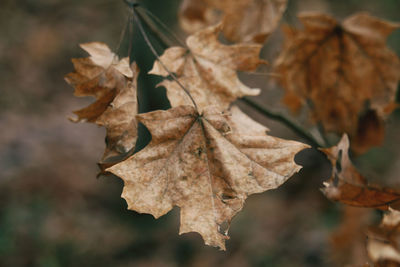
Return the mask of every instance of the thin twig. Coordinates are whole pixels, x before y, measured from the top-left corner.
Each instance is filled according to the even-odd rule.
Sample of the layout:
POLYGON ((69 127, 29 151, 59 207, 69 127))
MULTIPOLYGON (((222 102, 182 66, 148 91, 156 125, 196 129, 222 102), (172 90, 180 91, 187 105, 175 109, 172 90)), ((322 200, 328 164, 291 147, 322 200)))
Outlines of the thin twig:
POLYGON ((161 60, 160 57, 152 44, 149 39, 137 14, 135 8, 135 6, 132 7, 133 17, 147 45, 160 64, 164 69, 173 79, 181 88, 188 96, 192 102, 196 110, 198 112, 198 108, 196 103, 190 93, 182 84, 178 79, 165 65, 161 60))
MULTIPOLYGON (((317 129, 320 137, 321 137, 323 142, 324 142, 324 147, 329 147, 331 146, 329 141, 326 135, 326 132, 324 127, 321 121, 318 121, 316 125, 317 125, 317 129)), ((309 111, 310 110, 314 110, 314 103, 309 99, 306 100, 306 105, 309 111)))
POLYGON ((128 26, 129 34, 129 40, 128 53, 128 57, 131 58, 132 53, 133 37, 134 39, 133 35, 133 31, 134 29, 133 24, 133 19, 131 14, 129 17, 129 28, 128 26))
POLYGON ((141 13, 137 11, 136 13, 140 19, 148 28, 153 37, 157 39, 158 43, 165 49, 171 47, 174 42, 169 40, 171 39, 169 38, 158 30, 155 25, 154 25, 148 21, 149 19, 144 17, 141 13))
POLYGON ((269 110, 252 100, 248 98, 245 97, 240 100, 252 107, 267 117, 280 122, 284 124, 294 132, 301 137, 308 141, 312 146, 317 148, 324 147, 324 146, 319 143, 309 132, 287 118, 283 115, 278 113, 273 112, 269 110))
POLYGON ((120 36, 117 46, 115 50, 118 55, 120 51, 120 48, 121 46, 127 31, 127 28, 130 27, 131 22, 131 18, 130 13, 129 15, 121 33, 120 36))
POLYGON ((155 15, 147 9, 141 6, 139 6, 137 7, 144 11, 146 15, 147 15, 152 19, 168 33, 176 41, 183 47, 187 47, 186 46, 185 42, 182 41, 179 36, 178 36, 163 22, 155 15))

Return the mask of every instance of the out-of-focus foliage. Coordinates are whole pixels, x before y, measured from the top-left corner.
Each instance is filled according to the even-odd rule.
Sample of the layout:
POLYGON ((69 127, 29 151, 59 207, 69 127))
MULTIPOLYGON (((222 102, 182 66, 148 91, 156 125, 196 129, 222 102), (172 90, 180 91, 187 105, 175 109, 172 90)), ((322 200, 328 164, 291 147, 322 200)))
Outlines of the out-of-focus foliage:
POLYGON ((232 42, 245 42, 264 43, 270 34, 275 30, 281 19, 282 15, 286 9, 287 4, 287 0, 234 0, 236 1, 224 0, 215 1, 209 0, 184 0, 180 6, 179 19, 181 27, 188 33, 194 33, 201 29, 214 24, 222 19, 224 23, 223 33, 225 37, 232 42))
POLYGON ((323 13, 303 13, 297 16, 303 25, 303 30, 285 27, 286 38, 284 47, 276 62, 276 70, 279 75, 279 80, 286 92, 284 101, 292 111, 298 112, 302 106, 308 106, 313 120, 321 124, 325 130, 340 133, 348 133, 352 141, 352 148, 355 152, 364 153, 372 146, 377 146, 381 144, 384 138, 384 126, 383 119, 394 110, 398 82, 400 78, 400 60, 396 54, 386 47, 387 38, 394 31, 400 27, 399 23, 392 23, 372 16, 367 13, 356 13, 339 23, 332 17, 323 13))

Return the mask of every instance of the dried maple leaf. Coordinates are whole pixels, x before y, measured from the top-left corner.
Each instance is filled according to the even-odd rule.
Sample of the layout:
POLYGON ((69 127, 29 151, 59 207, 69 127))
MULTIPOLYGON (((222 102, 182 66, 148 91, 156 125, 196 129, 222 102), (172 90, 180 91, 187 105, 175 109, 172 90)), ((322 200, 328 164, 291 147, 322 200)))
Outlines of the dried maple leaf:
POLYGON ((147 147, 126 160, 113 166, 107 170, 122 178, 125 183, 122 196, 127 202, 129 209, 142 213, 148 213, 157 218, 165 214, 175 206, 181 208, 181 220, 180 233, 199 232, 207 244, 225 249, 225 239, 228 239, 227 230, 222 228, 230 223, 233 216, 242 209, 244 202, 248 195, 276 188, 301 168, 294 161, 295 154, 308 146, 294 141, 288 141, 266 135, 267 129, 249 118, 237 108, 233 107, 230 114, 221 113, 217 107, 207 107, 201 115, 191 106, 179 106, 166 111, 157 111, 137 115, 138 120, 148 128, 152 135, 152 141, 147 147))
MULTIPOLYGON (((330 16, 318 13, 300 15, 299 18, 304 25, 304 30, 286 29, 287 40, 284 49, 275 64, 276 72, 280 74, 280 81, 286 91, 284 102, 294 111, 298 110, 305 102, 309 102, 312 114, 315 120, 321 122, 327 130, 341 133, 348 132, 353 139, 357 134, 359 116, 369 109, 376 113, 380 120, 393 106, 398 82, 400 78, 400 61, 396 54, 386 46, 386 40, 392 31, 399 27, 399 24, 390 23, 363 13, 356 14, 348 18, 341 24, 330 16)), ((371 140, 372 146, 380 140, 371 140)), ((376 131, 382 131, 381 127, 376 131)))
POLYGON ((383 267, 396 266, 400 266, 400 212, 391 209, 389 213, 385 214, 381 224, 379 228, 371 228, 368 233, 368 243, 367 248, 370 259, 374 262, 375 266, 383 267))
POLYGON ((193 33, 207 26, 214 24, 225 14, 223 32, 225 37, 229 40, 235 42, 250 42, 263 43, 267 38, 276 28, 286 8, 287 0, 237 0, 233 1, 227 0, 214 1, 210 0, 185 0, 182 4, 179 15, 181 27, 189 33, 193 33))
POLYGON ((74 95, 79 97, 86 96, 92 96, 96 98, 96 101, 87 107, 73 112, 79 117, 73 121, 85 121, 92 122, 105 127, 107 131, 106 141, 107 145, 102 161, 107 161, 114 157, 125 153, 132 149, 135 145, 137 137, 137 123, 135 117, 138 108, 136 92, 137 88, 136 81, 138 73, 138 69, 135 64, 129 65, 129 58, 124 58, 119 60, 117 55, 112 52, 106 44, 97 42, 80 44, 82 49, 88 52, 91 57, 72 59, 75 68, 75 72, 67 74, 65 80, 75 88, 74 95))
POLYGON ((338 145, 328 149, 321 149, 328 157, 332 165, 332 177, 327 182, 323 182, 325 187, 322 190, 326 197, 334 201, 338 201, 348 205, 381 209, 387 209, 390 207, 398 209, 400 202, 400 191, 388 188, 383 188, 373 185, 368 184, 368 182, 356 169, 351 162, 348 155, 349 141, 347 135, 344 135, 338 145))
MULTIPOLYGON (((221 24, 204 29, 188 37, 187 42, 188 49, 181 47, 174 47, 167 49, 160 59, 167 69, 175 74, 179 81, 190 93, 200 110, 211 105, 219 106, 223 110, 227 109, 231 102, 237 98, 247 95, 257 95, 261 91, 258 89, 251 89, 243 84, 238 77, 236 71, 252 71, 256 69, 258 65, 264 63, 258 56, 261 49, 261 45, 253 44, 245 44, 227 45, 221 44, 218 40, 218 34, 221 28, 221 24)), ((192 103, 189 97, 176 81, 172 80, 165 80, 160 85, 167 87, 167 94, 172 106, 191 105, 192 103)), ((148 73, 164 76, 169 75, 160 62, 156 61, 152 70, 148 73)))

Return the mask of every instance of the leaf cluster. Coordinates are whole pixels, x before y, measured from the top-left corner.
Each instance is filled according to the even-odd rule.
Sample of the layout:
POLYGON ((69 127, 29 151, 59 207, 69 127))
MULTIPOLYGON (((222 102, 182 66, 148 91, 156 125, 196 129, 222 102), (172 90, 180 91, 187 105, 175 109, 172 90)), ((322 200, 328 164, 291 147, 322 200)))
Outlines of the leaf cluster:
MULTIPOLYGON (((76 112, 77 120, 95 123, 107 129, 106 150, 100 164, 102 171, 115 174, 124 181, 123 198, 127 201, 129 209, 159 217, 167 213, 175 206, 179 206, 181 218, 180 233, 198 232, 207 244, 224 249, 231 220, 242 208, 248 195, 277 188, 302 168, 293 161, 296 154, 309 146, 300 142, 285 140, 268 135, 268 128, 254 121, 232 103, 239 98, 258 95, 261 90, 247 87, 238 77, 237 71, 255 71, 258 66, 266 63, 259 55, 263 44, 277 27, 286 6, 286 0, 245 0, 235 1, 183 0, 179 15, 180 24, 190 35, 182 46, 169 47, 160 57, 154 50, 143 28, 135 6, 131 6, 132 15, 149 47, 157 58, 149 74, 164 77, 160 85, 166 88, 171 109, 138 114, 137 87, 138 68, 126 58, 120 59, 105 44, 96 42, 80 46, 90 54, 88 58, 73 59, 75 71, 66 76, 66 81, 75 87, 75 96, 93 96, 96 100, 93 104, 76 112), (152 140, 143 150, 134 153, 139 121, 151 132, 152 140), (222 44, 219 38, 220 33, 234 44, 222 44)), ((279 74, 277 79, 285 91, 284 103, 294 112, 306 107, 313 122, 322 126, 325 131, 343 135, 338 145, 330 148, 320 147, 332 164, 332 176, 321 189, 327 198, 352 206, 389 210, 376 236, 383 236, 387 239, 397 238, 398 232, 390 230, 399 226, 400 191, 369 184, 352 164, 348 153, 350 149, 359 154, 382 142, 384 134, 384 120, 396 108, 395 97, 400 74, 400 59, 386 45, 387 36, 400 25, 381 20, 364 13, 354 14, 340 23, 330 16, 316 12, 298 15, 305 28, 284 27, 286 39, 281 52, 272 67, 279 74)), ((368 244, 369 256, 374 263, 385 261, 400 262, 400 253, 397 242, 389 245, 374 237, 368 244)))

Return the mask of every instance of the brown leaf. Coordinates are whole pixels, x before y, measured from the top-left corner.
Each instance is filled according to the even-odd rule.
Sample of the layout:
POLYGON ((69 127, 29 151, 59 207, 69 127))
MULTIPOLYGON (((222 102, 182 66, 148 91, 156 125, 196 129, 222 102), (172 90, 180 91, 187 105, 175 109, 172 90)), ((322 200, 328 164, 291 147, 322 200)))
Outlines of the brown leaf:
POLYGON ((137 123, 135 117, 138 111, 136 94, 137 88, 136 82, 138 71, 136 64, 129 65, 129 58, 124 58, 119 60, 117 55, 112 52, 106 44, 97 42, 79 45, 89 53, 90 57, 84 58, 72 59, 75 68, 75 72, 67 74, 65 80, 75 88, 74 96, 92 96, 96 98, 96 101, 87 107, 73 112, 79 117, 73 121, 85 121, 94 123, 103 126, 107 129, 106 141, 107 146, 101 162, 113 162, 112 158, 125 153, 132 149, 135 145, 137 137, 137 123))
POLYGON ((344 135, 338 145, 328 149, 321 149, 328 157, 332 165, 332 177, 327 182, 323 182, 325 187, 322 190, 326 197, 334 201, 338 201, 345 204, 353 206, 383 209, 387 209, 390 207, 398 209, 400 201, 400 191, 388 188, 382 188, 378 186, 368 184, 368 182, 356 169, 351 162, 348 155, 349 141, 347 135, 344 135))
MULTIPOLYGON (((200 110, 210 105, 218 106, 223 110, 227 109, 231 102, 237 98, 247 95, 256 95, 260 93, 259 89, 251 89, 243 84, 238 77, 236 71, 252 71, 256 69, 258 65, 265 62, 258 58, 262 45, 250 44, 225 45, 218 42, 218 35, 222 25, 217 25, 205 29, 195 34, 188 37, 187 42, 188 49, 181 47, 174 47, 167 49, 161 57, 161 60, 168 70, 174 73, 185 88, 189 90, 200 110)), ((166 79, 160 84, 167 88, 168 97, 173 107, 184 105, 193 105, 188 96, 175 81, 166 79)), ((168 73, 157 60, 149 73, 167 77, 168 73)))
POLYGON ((247 42, 264 43, 267 38, 276 28, 286 8, 287 0, 237 0, 233 1, 227 0, 214 1, 210 0, 185 0, 182 4, 179 18, 182 28, 189 33, 194 33, 199 30, 216 23, 225 14, 223 32, 225 37, 229 40, 235 42, 247 42))
POLYGON ((221 20, 221 13, 215 9, 211 7, 212 1, 202 0, 183 0, 179 9, 179 22, 182 29, 186 32, 191 34, 217 23, 221 20))
MULTIPOLYGON (((304 30, 286 29, 287 40, 284 49, 275 64, 276 70, 281 76, 280 81, 287 94, 285 101, 294 112, 300 107, 299 103, 309 103, 314 120, 322 123, 326 130, 341 133, 349 133, 352 138, 356 138, 357 134, 359 115, 366 113, 366 108, 375 112, 380 121, 393 105, 400 75, 400 61, 396 54, 386 46, 386 41, 391 32, 399 27, 399 24, 390 23, 371 16, 365 13, 358 13, 346 19, 340 24, 330 16, 318 13, 310 13, 298 16, 304 25, 304 30)), ((379 143, 379 133, 376 139, 369 139, 372 145, 379 143)), ((378 132, 383 130, 378 128, 378 132)))
POLYGON ((175 206, 180 207, 181 215, 180 233, 199 232, 207 244, 225 249, 228 227, 233 216, 242 209, 244 202, 248 195, 276 188, 301 168, 294 161, 295 154, 308 146, 294 141, 287 141, 266 135, 267 129, 249 118, 234 106, 229 114, 221 113, 217 107, 207 107, 200 116, 192 106, 180 106, 166 111, 156 111, 138 115, 138 120, 148 128, 152 135, 152 141, 145 149, 107 170, 122 178, 125 183, 122 196, 127 202, 129 209, 142 213, 148 213, 157 218, 165 214, 175 206))
POLYGON ((341 221, 337 228, 332 232, 330 237, 331 243, 331 247, 330 256, 337 266, 364 266, 363 264, 367 261, 368 257, 365 248, 366 247, 365 232, 367 228, 367 224, 371 217, 372 210, 363 208, 347 206, 343 206, 341 212, 341 221))
POLYGON ((379 228, 371 228, 368 234, 368 243, 367 248, 370 259, 374 262, 375 266, 385 267, 394 266, 400 266, 400 212, 391 209, 389 213, 385 214, 381 224, 379 228))
POLYGON ((359 118, 357 126, 357 130, 354 136, 352 136, 351 148, 354 153, 358 154, 362 154, 366 152, 372 146, 377 146, 381 145, 384 139, 385 135, 385 127, 383 119, 378 115, 376 111, 372 110, 368 110, 365 114, 362 114, 359 118))
POLYGON ((276 29, 281 18, 285 10, 286 10, 287 0, 240 0, 230 1, 224 0, 226 1, 215 1, 225 14, 224 22, 224 34, 228 40, 236 42, 249 42, 264 43, 270 34, 276 29))

